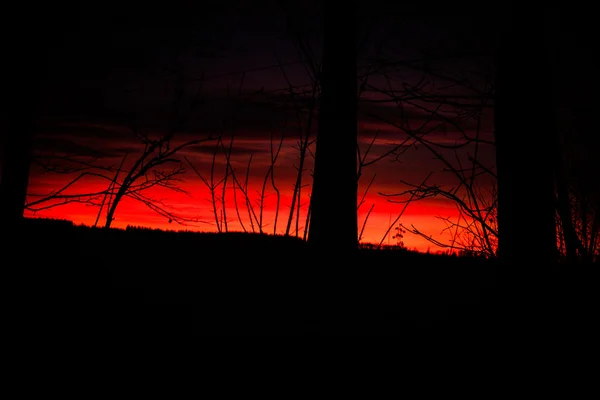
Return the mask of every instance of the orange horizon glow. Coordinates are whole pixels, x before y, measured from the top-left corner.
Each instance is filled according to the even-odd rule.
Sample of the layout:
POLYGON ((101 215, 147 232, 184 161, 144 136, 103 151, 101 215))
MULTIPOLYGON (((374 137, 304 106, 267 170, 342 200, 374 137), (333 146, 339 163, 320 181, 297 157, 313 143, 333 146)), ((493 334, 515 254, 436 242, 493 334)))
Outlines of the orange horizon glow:
MULTIPOLYGON (((130 198, 124 198, 118 207, 111 227, 124 229, 128 226, 138 226, 166 230, 184 230, 204 232, 218 232, 208 188, 198 179, 191 179, 182 186, 188 191, 189 195, 161 189, 145 193, 150 196, 164 199, 166 203, 177 208, 177 213, 191 218, 198 217, 202 222, 183 225, 168 222, 168 219, 155 213, 143 204, 130 198)), ((358 211, 359 234, 363 226, 369 209, 373 207, 363 231, 361 243, 369 243, 389 245, 396 245, 393 226, 388 235, 384 234, 402 211, 405 205, 389 203, 386 198, 377 194, 379 188, 374 184, 358 211)), ((423 232, 431 235, 435 239, 445 241, 446 236, 441 232, 447 225, 437 217, 457 218, 458 214, 456 207, 451 202, 436 199, 432 201, 423 200, 409 205, 398 222, 408 226, 413 225, 423 232)), ((99 207, 75 203, 71 203, 36 212, 26 210, 24 216, 29 217, 63 219, 72 221, 76 224, 91 226, 95 224, 99 207)), ((290 211, 294 182, 289 180, 285 182, 279 182, 280 200, 276 230, 276 234, 285 234, 290 211)), ((263 233, 273 234, 277 204, 276 194, 269 182, 263 205, 263 233)), ((244 231, 239 221, 233 198, 233 187, 227 189, 225 207, 229 231, 244 231)), ((407 248, 423 252, 442 250, 425 239, 407 232, 402 240, 407 248)), ((244 196, 236 189, 238 209, 246 231, 260 232, 255 221, 253 231, 244 196)), ((67 177, 55 176, 52 182, 31 179, 30 189, 33 193, 38 189, 58 188, 70 181, 67 177)), ((252 204, 256 218, 260 219, 259 193, 263 185, 255 179, 249 187, 252 204)), ((308 188, 303 188, 298 237, 303 237, 309 200, 308 188)), ((89 183, 84 186, 84 191, 88 192, 105 189, 104 185, 100 183, 89 183)), ((296 211, 289 231, 291 235, 296 235, 296 211)), ((104 226, 107 217, 104 210, 98 221, 98 226, 104 226)), ((219 200, 217 211, 220 217, 222 210, 222 205, 219 200)), ((363 197, 360 193, 358 201, 363 197)))
MULTIPOLYGON (((362 236, 361 243, 396 245, 394 228, 400 224, 409 227, 413 226, 435 240, 450 244, 445 218, 456 221, 460 214, 455 203, 442 197, 432 197, 410 203, 397 223, 390 227, 406 205, 390 202, 399 198, 384 197, 380 193, 400 193, 408 189, 400 180, 418 184, 431 172, 435 172, 434 179, 428 182, 452 187, 456 185, 451 175, 442 173, 444 165, 436 162, 428 151, 412 148, 402 155, 401 163, 385 158, 363 169, 359 185, 357 202, 361 200, 371 178, 376 177, 358 211, 358 229, 362 236), (372 206, 372 210, 363 231, 364 220, 372 206)), ((178 186, 188 193, 182 193, 158 187, 144 192, 146 196, 163 200, 166 205, 173 206, 175 214, 188 218, 196 218, 202 222, 180 225, 156 213, 143 204, 131 198, 123 198, 117 209, 111 227, 141 226, 155 229, 218 232, 209 190, 199 177, 184 163, 187 170, 178 186)), ((277 210, 277 195, 270 178, 267 181, 262 209, 263 233, 282 234, 286 232, 299 158, 297 133, 287 133, 274 168, 275 182, 280 196, 277 210), (278 223, 275 230, 275 214, 278 223)), ((236 136, 231 165, 240 181, 244 181, 248 171, 248 193, 256 218, 260 219, 260 195, 271 160, 271 142, 269 136, 242 132, 236 136), (251 156, 253 161, 249 170, 248 163, 251 156)), ((112 135, 105 139, 91 136, 70 134, 62 139, 110 154, 100 159, 103 165, 118 166, 125 151, 129 153, 124 170, 135 161, 135 154, 144 147, 125 129, 120 127, 84 124, 76 127, 84 132, 86 128, 101 128, 112 135)), ((92 226, 96 223, 99 207, 75 202, 35 212, 26 209, 24 216, 31 217, 65 219, 77 224, 92 226)), ((226 193, 225 212, 229 231, 261 232, 255 221, 253 230, 243 194, 237 188, 235 192, 242 225, 235 209, 233 185, 230 178, 226 193)), ((33 168, 30 176, 28 201, 34 200, 33 194, 47 194, 59 189, 73 179, 73 175, 45 173, 33 168)), ((179 160, 187 159, 208 180, 213 159, 214 144, 207 143, 195 148, 186 148, 178 153, 179 160)), ((303 237, 311 187, 312 158, 307 156, 304 167, 300 216, 298 224, 298 236, 303 237)), ((402 240, 406 248, 423 252, 446 251, 422 237, 406 232, 402 240)), ((70 194, 95 192, 107 189, 108 181, 91 178, 79 182, 68 190, 70 194)), ((373 159, 399 141, 388 134, 378 140, 368 155, 373 159)), ((359 124, 359 144, 363 150, 372 141, 370 131, 383 126, 359 124)), ((215 160, 215 182, 224 178, 226 163, 222 153, 215 160)), ((98 220, 98 226, 104 226, 106 219, 106 208, 98 220)), ((296 236, 296 211, 289 233, 296 236)), ((186 133, 179 140, 187 141, 189 137, 197 138, 198 134, 186 133)), ((450 142, 452 137, 440 136, 431 140, 450 142)), ((217 212, 220 220, 223 207, 219 199, 217 212)), ((220 185, 216 192, 220 199, 223 192, 220 185)), ((405 195, 400 200, 407 200, 409 196, 405 195)), ((275 138, 275 149, 279 141, 275 138)))

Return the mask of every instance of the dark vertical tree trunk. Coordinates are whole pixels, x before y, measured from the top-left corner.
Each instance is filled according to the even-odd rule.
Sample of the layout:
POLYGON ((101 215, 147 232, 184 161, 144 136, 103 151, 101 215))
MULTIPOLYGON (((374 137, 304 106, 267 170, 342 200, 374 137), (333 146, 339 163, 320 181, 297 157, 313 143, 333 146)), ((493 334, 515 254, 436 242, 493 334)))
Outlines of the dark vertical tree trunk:
POLYGON ((3 98, 5 121, 0 142, 1 149, 0 204, 0 224, 5 229, 9 229, 23 219, 35 134, 37 127, 42 99, 42 94, 45 90, 50 71, 54 50, 62 46, 67 31, 74 28, 78 22, 78 2, 67 1, 59 3, 44 3, 36 4, 34 13, 28 3, 13 4, 10 9, 11 24, 6 24, 2 30, 3 58, 2 68, 3 90, 3 98))
POLYGON ((4 230, 12 230, 19 224, 23 217, 24 208, 28 183, 36 118, 40 97, 41 74, 46 73, 43 69, 45 54, 40 49, 39 43, 28 37, 34 33, 23 33, 23 37, 4 34, 5 50, 3 78, 5 83, 3 97, 5 117, 5 123, 2 135, 2 162, 0 182, 0 222, 4 230))
MULTIPOLYGON (((14 103, 9 106, 7 113, 6 131, 3 140, 2 172, 0 180, 0 207, 1 223, 3 228, 10 230, 17 226, 23 217, 24 208, 28 183, 34 130, 33 111, 34 104, 28 99, 24 99, 20 94, 11 96, 14 103)), ((28 95, 32 95, 30 91, 28 95)))
POLYGON ((500 22, 496 64, 495 101, 495 130, 497 154, 498 196, 499 257, 506 266, 520 269, 519 273, 533 272, 537 267, 546 268, 557 259, 555 210, 554 171, 554 148, 556 144, 556 128, 552 114, 551 96, 552 92, 549 69, 544 11, 521 3, 517 9, 514 2, 512 10, 508 10, 500 22))
POLYGON ((308 241, 318 247, 341 251, 354 251, 357 247, 357 115, 357 86, 356 29, 355 15, 353 3, 343 3, 343 11, 339 8, 333 8, 333 2, 323 2, 329 5, 324 7, 323 48, 321 91, 311 206, 312 206, 308 241))
POLYGON ((577 12, 578 7, 570 7, 567 9, 555 10, 553 26, 557 27, 552 40, 556 45, 552 55, 555 59, 553 73, 553 86, 557 89, 553 98, 555 114, 559 131, 556 159, 557 212, 560 218, 567 259, 570 264, 587 259, 587 230, 582 228, 587 226, 587 215, 584 211, 588 202, 599 169, 593 167, 598 164, 593 155, 598 149, 590 139, 596 137, 596 112, 594 104, 598 93, 597 77, 598 63, 595 59, 597 48, 594 31, 594 16, 590 15, 584 16, 577 12), (570 196, 575 193, 574 203, 570 196))

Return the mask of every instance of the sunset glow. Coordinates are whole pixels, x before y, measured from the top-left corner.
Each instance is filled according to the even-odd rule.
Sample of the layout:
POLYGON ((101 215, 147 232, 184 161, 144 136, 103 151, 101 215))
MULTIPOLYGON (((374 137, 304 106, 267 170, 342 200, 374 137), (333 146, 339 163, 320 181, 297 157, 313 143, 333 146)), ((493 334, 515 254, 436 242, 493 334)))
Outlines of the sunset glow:
MULTIPOLYGON (((214 139, 181 150, 173 157, 182 164, 168 163, 150 171, 148 175, 182 166, 186 171, 170 190, 155 186, 143 191, 144 198, 171 212, 182 220, 159 214, 138 200, 125 196, 116 209, 111 227, 124 228, 130 225, 173 230, 213 231, 224 230, 285 234, 289 223, 289 234, 304 237, 312 180, 311 176, 318 122, 317 89, 305 55, 299 54, 295 40, 287 31, 285 19, 265 17, 258 20, 248 17, 223 17, 223 23, 209 22, 197 26, 210 41, 197 48, 190 41, 176 50, 170 48, 182 38, 161 36, 166 32, 137 36, 126 30, 114 30, 114 41, 98 36, 96 48, 69 36, 69 45, 85 51, 85 57, 65 50, 57 56, 52 79, 44 93, 36 141, 37 157, 30 175, 27 216, 66 219, 78 224, 105 226, 107 213, 102 197, 67 197, 106 191, 125 157, 117 179, 120 183, 144 149, 134 130, 156 140, 174 128, 173 121, 178 120, 172 146, 193 140, 214 139), (54 163, 56 156, 73 158, 85 163, 87 175, 59 194, 68 196, 48 202, 34 203, 64 187, 81 172, 67 174, 43 171, 38 161, 54 163), (300 158, 299 146, 307 133, 311 143, 305 156, 299 210, 290 215, 300 158), (228 148, 232 137, 230 164, 238 183, 227 170, 223 148, 228 148), (280 141, 281 145, 272 176, 265 178, 280 141), (215 209, 209 187, 214 158, 215 209), (251 210, 239 186, 247 182, 251 210), (222 135, 223 142, 215 157, 215 138, 222 135), (123 43, 119 37, 132 39, 123 43)), ((438 157, 447 157, 458 170, 474 155, 487 168, 494 168, 494 147, 488 143, 452 148, 464 144, 466 135, 491 140, 493 124, 491 113, 462 115, 452 104, 437 109, 429 99, 415 100, 410 85, 420 82, 418 90, 441 96, 472 96, 470 89, 458 88, 450 81, 436 77, 422 81, 422 73, 412 67, 396 70, 367 71, 373 56, 413 57, 415 48, 406 44, 419 36, 396 33, 407 46, 400 51, 385 39, 392 20, 373 27, 370 44, 363 48, 358 60, 360 80, 369 75, 369 87, 361 88, 357 117, 359 154, 365 164, 361 169, 358 191, 358 227, 362 243, 398 244, 395 228, 401 224, 443 243, 451 243, 446 219, 456 222, 459 215, 456 202, 438 195, 410 203, 403 212, 408 190, 430 176, 427 183, 448 190, 465 186, 438 157), (401 108, 389 90, 405 91, 409 98, 401 108), (427 140, 441 154, 435 154, 411 134, 427 140)), ((407 248, 422 251, 441 249, 423 237, 406 232, 402 240, 407 248)), ((307 29, 307 39, 318 61, 321 51, 321 37, 307 29)), ((493 181, 483 176, 476 184, 489 199, 493 181)), ((444 62, 444 73, 452 74, 463 69, 461 63, 444 62)), ((472 80, 478 90, 487 91, 486 80, 472 80)), ((473 69, 485 67, 476 59, 469 61, 473 69)))
MULTIPOLYGON (((418 184, 431 172, 438 170, 433 176, 438 183, 451 185, 452 181, 441 170, 441 164, 432 163, 427 150, 410 149, 404 153, 403 163, 386 158, 364 168, 359 183, 358 202, 363 201, 358 210, 359 233, 363 232, 361 242, 388 245, 399 244, 399 239, 393 237, 397 226, 413 227, 439 241, 448 243, 451 236, 443 217, 456 221, 459 214, 456 204, 439 196, 410 203, 403 212, 404 204, 394 202, 408 199, 409 195, 398 197, 386 197, 381 194, 401 193, 409 188, 400 181, 418 184), (366 188, 374 174, 376 178, 363 199, 366 188)), ((214 182, 221 182, 215 189, 216 211, 221 230, 259 232, 262 220, 262 232, 270 234, 285 234, 289 220, 294 186, 297 178, 298 152, 296 139, 284 138, 274 169, 274 182, 279 194, 279 209, 277 205, 277 193, 269 176, 265 184, 265 176, 269 169, 271 156, 270 150, 271 140, 259 137, 243 137, 236 140, 230 161, 239 184, 244 185, 250 156, 252 160, 248 176, 248 195, 251 207, 247 207, 245 197, 238 185, 234 186, 230 171, 225 192, 225 209, 223 214, 223 180, 226 167, 224 153, 219 151, 215 159, 214 182), (222 223, 225 214, 228 226, 222 223), (260 204, 264 184, 264 198, 260 204), (237 211, 234 199, 234 191, 237 202, 237 211)), ((171 230, 186 230, 210 232, 218 231, 211 193, 205 182, 195 173, 189 164, 184 160, 185 172, 176 186, 186 193, 162 188, 152 188, 144 192, 145 197, 161 201, 162 207, 189 221, 178 224, 155 212, 139 201, 126 197, 118 205, 112 227, 125 229, 128 225, 171 230)), ((102 127, 107 132, 112 132, 112 141, 102 146, 94 146, 99 151, 93 165, 118 166, 125 152, 129 153, 122 169, 126 172, 143 149, 126 130, 113 127, 102 127)), ((80 224, 104 226, 108 207, 104 207, 99 218, 100 204, 72 202, 34 212, 27 210, 25 216, 64 219, 80 224)), ((42 173, 34 164, 30 180, 29 203, 40 198, 35 195, 52 193, 68 184, 77 174, 42 173)), ((215 143, 208 142, 199 146, 183 150, 179 155, 180 160, 187 159, 205 180, 209 182, 215 143)), ((310 196, 312 158, 307 156, 304 168, 300 213, 293 212, 289 233, 303 237, 310 196)), ((101 192, 107 188, 109 180, 91 176, 78 181, 61 194, 80 194, 101 192)), ((55 140, 55 154, 61 154, 59 147, 78 146, 82 149, 92 149, 90 136, 71 133, 55 140)), ((405 233, 402 241, 407 248, 425 252, 442 250, 424 238, 410 233, 405 233)), ((378 140, 372 148, 370 157, 376 158, 378 154, 399 140, 391 136, 378 140)), ((368 136, 369 128, 362 126, 361 146, 363 150, 373 138, 368 136)), ((43 207, 62 202, 57 200, 39 204, 43 207)), ((91 127, 79 126, 82 132, 91 127)), ((439 140, 451 140, 440 136, 439 140)), ((173 168, 167 164, 164 169, 173 168)))
MULTIPOLYGON (((199 179, 189 184, 196 187, 190 190, 191 197, 172 192, 164 193, 168 203, 173 205, 183 214, 190 216, 197 216, 206 223, 191 223, 185 226, 169 223, 167 219, 151 211, 144 205, 132 199, 124 199, 118 209, 112 227, 117 228, 124 228, 129 225, 172 230, 189 230, 211 232, 217 231, 208 189, 201 187, 202 183, 199 179)), ((384 239, 385 232, 402 210, 403 206, 389 203, 380 196, 372 195, 366 197, 365 203, 358 212, 359 226, 362 228, 367 212, 373 203, 375 205, 370 215, 364 230, 362 242, 378 244, 383 239, 383 244, 396 244, 396 239, 392 238, 394 231, 384 239)), ((437 239, 446 238, 442 231, 446 226, 437 216, 455 218, 458 214, 454 205, 449 202, 432 202, 428 203, 416 203, 408 207, 398 222, 409 226, 414 225, 424 232, 430 233, 437 239)), ((35 213, 26 210, 25 216, 64 219, 71 220, 77 224, 94 225, 99 209, 81 204, 68 204, 35 213)), ((276 208, 275 194, 271 189, 264 204, 263 217, 264 233, 273 233, 276 208)), ((281 192, 281 200, 277 225, 277 234, 284 234, 288 218, 292 192, 281 192)), ((406 247, 423 251, 438 250, 426 240, 414 235, 406 234, 403 240, 406 247)), ((233 202, 233 197, 231 193, 226 202, 226 211, 229 231, 242 231, 233 202)), ((242 195, 238 194, 239 209, 246 231, 252 231, 248 214, 242 195)), ((307 209, 305 205, 301 211, 299 235, 303 236, 307 209)), ((88 185, 85 190, 102 190, 101 186, 88 185)), ((258 202, 260 197, 256 195, 254 201, 255 212, 259 212, 258 202)), ((98 222, 101 227, 105 221, 105 212, 98 222)), ((163 197, 157 189, 151 196, 163 197)), ((282 182, 282 186, 292 186, 294 182, 282 182)), ((292 234, 295 235, 295 217, 292 223, 292 234)), ((57 186, 67 182, 56 182, 57 186)), ((308 202, 308 197, 304 197, 304 202, 308 202)), ((219 213, 223 209, 219 203, 219 213)), ((255 225, 255 231, 260 230, 255 225)))

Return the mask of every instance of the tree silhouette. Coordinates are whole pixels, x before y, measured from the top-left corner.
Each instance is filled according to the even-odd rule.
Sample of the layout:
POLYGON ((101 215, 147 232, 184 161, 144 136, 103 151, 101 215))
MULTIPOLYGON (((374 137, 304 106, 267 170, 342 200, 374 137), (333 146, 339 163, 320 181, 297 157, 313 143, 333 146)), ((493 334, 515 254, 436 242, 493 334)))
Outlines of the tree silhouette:
POLYGON ((557 256, 556 241, 553 158, 556 144, 555 137, 556 131, 551 112, 551 88, 549 72, 547 29, 543 12, 532 6, 520 6, 518 10, 509 3, 500 15, 496 60, 494 112, 498 190, 498 250, 501 261, 511 265, 546 265, 555 261, 557 256))
POLYGON ((186 172, 178 153, 187 148, 215 139, 211 136, 189 140, 181 140, 177 136, 185 127, 200 101, 203 85, 199 85, 195 94, 191 99, 187 100, 185 95, 186 75, 180 71, 175 78, 174 87, 175 96, 166 132, 152 135, 138 125, 136 121, 131 122, 131 129, 143 148, 137 154, 133 154, 134 160, 128 164, 124 163, 130 154, 126 153, 118 167, 103 165, 92 160, 82 160, 75 155, 49 155, 44 163, 43 159, 35 160, 44 172, 57 173, 75 176, 69 182, 59 189, 46 194, 27 193, 31 198, 24 206, 31 211, 35 212, 72 203, 79 203, 99 207, 95 225, 97 225, 103 212, 106 211, 105 228, 110 228, 115 218, 116 211, 123 198, 129 198, 135 200, 172 222, 183 224, 190 222, 201 222, 196 218, 187 218, 174 211, 173 207, 168 206, 160 199, 146 194, 151 189, 161 188, 190 195, 180 187, 182 175, 186 172), (78 191, 73 189, 76 183, 80 183, 90 178, 99 179, 107 183, 107 188, 99 191, 78 191))
POLYGON ((110 228, 115 218, 116 210, 123 199, 127 198, 135 200, 172 222, 183 225, 200 222, 199 218, 189 218, 182 215, 173 207, 168 205, 161 199, 147 193, 153 189, 160 188, 190 195, 181 187, 182 178, 186 171, 183 166, 179 153, 186 148, 212 140, 210 137, 186 141, 175 141, 170 134, 149 136, 144 130, 134 130, 135 135, 144 148, 137 152, 125 154, 118 166, 105 164, 89 157, 79 157, 75 155, 49 155, 37 154, 33 161, 41 170, 43 174, 58 174, 72 177, 66 184, 47 193, 28 192, 25 208, 34 213, 53 208, 76 203, 99 208, 94 226, 100 222, 101 217, 105 214, 104 227, 110 228), (92 190, 85 188, 92 180, 106 182, 106 187, 100 190, 92 190))
POLYGON ((358 230, 357 215, 357 91, 356 34, 355 10, 353 2, 344 4, 346 9, 342 17, 337 9, 329 2, 324 8, 323 33, 323 54, 321 76, 321 97, 320 102, 311 205, 311 215, 308 242, 319 247, 335 245, 338 250, 353 250, 357 248, 357 234, 358 230))
POLYGON ((597 80, 596 76, 597 64, 593 57, 594 51, 581 51, 595 47, 592 30, 593 22, 578 14, 575 18, 563 10, 554 14, 557 28, 551 40, 557 44, 551 54, 553 58, 553 67, 551 71, 556 90, 553 97, 553 112, 558 129, 558 150, 556 157, 556 172, 557 214, 560 228, 559 242, 561 251, 570 263, 581 261, 591 261, 597 251, 598 212, 600 203, 598 201, 599 186, 596 178, 598 171, 598 164, 593 154, 597 153, 598 143, 594 138, 595 124, 595 111, 592 105, 597 92, 597 80))
MULTIPOLYGON (((0 213, 1 219, 0 224, 7 229, 16 226, 22 218, 23 214, 28 182, 33 139, 35 127, 35 117, 38 104, 38 95, 39 87, 37 82, 27 76, 24 70, 16 76, 11 77, 22 84, 12 91, 7 112, 7 120, 5 137, 3 141, 2 174, 0 184, 0 213)), ((18 59, 26 62, 28 57, 18 59)), ((23 66, 19 61, 18 66, 23 66)), ((17 54, 12 53, 18 58, 17 54)))
POLYGON ((3 76, 5 80, 4 91, 6 123, 2 139, 2 163, 0 183, 0 224, 7 229, 17 225, 23 217, 33 146, 33 141, 42 99, 43 90, 53 46, 60 45, 65 27, 70 26, 73 21, 67 21, 60 12, 65 5, 59 6, 56 20, 51 22, 46 17, 49 5, 41 6, 33 15, 26 5, 14 4, 10 10, 12 23, 4 25, 2 33, 5 52, 3 76))

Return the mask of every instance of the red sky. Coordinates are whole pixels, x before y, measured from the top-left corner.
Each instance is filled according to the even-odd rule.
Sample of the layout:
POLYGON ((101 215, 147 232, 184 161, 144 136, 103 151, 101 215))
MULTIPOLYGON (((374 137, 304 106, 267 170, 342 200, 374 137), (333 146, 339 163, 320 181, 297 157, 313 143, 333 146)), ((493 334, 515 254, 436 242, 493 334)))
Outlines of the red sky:
MULTIPOLYGON (((298 62, 300 54, 292 41, 285 16, 239 17, 217 16, 185 25, 176 17, 176 24, 165 24, 160 11, 161 28, 150 23, 132 24, 131 20, 97 13, 74 34, 66 34, 63 45, 53 50, 56 57, 49 65, 47 86, 43 92, 41 126, 36 148, 46 154, 71 154, 103 166, 117 166, 125 153, 129 153, 125 167, 133 161, 142 148, 130 129, 132 125, 153 135, 164 134, 169 127, 178 74, 186 77, 182 97, 186 108, 199 89, 200 76, 204 78, 199 102, 178 132, 175 141, 187 141, 221 133, 236 132, 232 164, 239 177, 244 177, 250 155, 254 158, 248 177, 253 207, 258 210, 259 193, 270 162, 269 139, 272 132, 277 141, 284 131, 283 146, 275 167, 275 182, 281 195, 277 233, 285 230, 298 163, 298 152, 294 147, 299 137, 296 114, 288 92, 290 83, 296 91, 311 88, 306 61, 298 62)), ((434 93, 473 95, 473 91, 458 88, 438 76, 425 75, 414 60, 428 52, 452 54, 434 67, 454 77, 469 69, 469 82, 478 87, 485 86, 485 80, 472 71, 486 71, 488 60, 470 56, 467 60, 453 56, 455 49, 485 49, 483 36, 472 34, 478 25, 465 16, 453 18, 382 19, 375 25, 359 58, 359 71, 362 75, 374 56, 390 60, 411 60, 413 64, 384 71, 393 81, 385 79, 382 72, 371 76, 369 84, 380 89, 408 90, 405 95, 415 97, 404 84, 419 84, 418 89, 434 93)), ((404 103, 401 111, 395 103, 381 103, 382 96, 371 87, 361 98, 365 101, 359 105, 359 139, 362 155, 374 134, 380 132, 367 161, 407 138, 397 127, 383 123, 374 116, 414 129, 429 130, 427 141, 448 146, 460 141, 464 133, 473 136, 478 128, 473 118, 460 117, 450 108, 443 109, 435 116, 421 108, 434 109, 436 104, 425 102, 404 103), (443 119, 458 117, 460 126, 454 126, 443 119)), ((363 241, 378 243, 403 208, 403 204, 392 203, 379 193, 397 193, 407 189, 400 181, 418 184, 431 172, 431 183, 453 188, 459 183, 423 145, 408 148, 396 161, 393 155, 365 168, 359 184, 359 200, 374 173, 377 177, 358 213, 360 228, 369 209, 374 205, 363 235, 363 241)), ((179 226, 158 215, 139 202, 125 198, 117 210, 113 226, 139 225, 167 229, 216 230, 207 188, 192 171, 187 171, 180 186, 187 194, 161 190, 149 191, 144 195, 162 199, 187 218, 199 218, 204 222, 191 226, 179 226)), ((409 205, 399 221, 442 240, 445 223, 436 217, 457 217, 456 205, 441 198, 430 198, 409 205)), ((73 203, 37 212, 35 216, 71 219, 77 223, 94 224, 98 207, 73 203)), ((47 194, 63 186, 73 177, 51 173, 42 174, 35 165, 30 178, 30 194, 47 194)), ((187 149, 179 154, 188 158, 204 177, 209 173, 212 159, 212 144, 187 149)), ((273 232, 276 198, 269 181, 263 208, 264 231, 273 232)), ((301 30, 318 58, 319 38, 317 20, 299 18, 301 30)), ((71 194, 102 190, 107 185, 95 179, 84 179, 69 189, 71 194)), ((231 186, 227 191, 226 211, 229 229, 239 229, 231 186)), ((460 150, 457 158, 449 148, 441 151, 457 166, 475 152, 471 145, 460 150)), ((431 246, 425 239, 407 234, 403 240, 407 247, 425 251, 431 246)), ((477 157, 488 167, 494 167, 492 146, 479 147, 477 157)), ((301 234, 306 216, 309 187, 302 189, 301 234)), ((486 115, 478 132, 490 139, 492 119, 486 115)), ((223 177, 225 163, 221 154, 216 163, 216 174, 223 177)), ((245 228, 250 229, 245 203, 239 197, 245 228)), ((308 155, 304 183, 309 184, 312 158, 308 155)), ((366 23, 359 30, 365 34, 366 23)), ((485 189, 490 182, 481 182, 485 189)))
MULTIPOLYGON (((373 207, 362 236, 362 242, 395 244, 393 227, 386 237, 386 231, 402 211, 405 205, 391 202, 409 198, 386 197, 381 194, 400 193, 408 188, 401 181, 418 184, 431 172, 430 182, 452 188, 459 182, 443 170, 444 166, 425 148, 410 146, 397 160, 390 156, 364 168, 359 185, 359 202, 372 176, 376 176, 358 212, 359 224, 361 230, 369 209, 373 207)), ((163 229, 211 231, 217 230, 210 192, 207 187, 187 164, 187 170, 178 186, 188 193, 181 193, 161 188, 144 191, 145 196, 163 200, 165 205, 174 207, 175 213, 186 218, 198 218, 200 222, 192 222, 182 225, 170 222, 138 201, 126 198, 119 204, 112 227, 124 228, 129 224, 163 229)), ((40 138, 46 152, 54 146, 54 151, 98 157, 94 163, 105 166, 118 166, 125 151, 130 152, 125 164, 125 170, 133 162, 142 149, 133 134, 125 128, 117 126, 80 124, 67 124, 40 138), (102 143, 95 136, 105 136, 102 143)), ((249 195, 255 215, 260 219, 260 194, 270 162, 270 141, 265 134, 242 132, 235 139, 231 161, 237 177, 242 183, 245 178, 249 157, 253 155, 249 175, 249 195)), ((439 240, 448 242, 449 233, 443 231, 447 224, 438 217, 456 219, 458 212, 453 202, 437 197, 410 203, 397 223, 413 226, 439 240)), ((276 185, 280 193, 279 208, 276 233, 281 234, 286 230, 298 162, 297 132, 290 129, 286 133, 274 170, 276 185)), ((359 123, 361 149, 364 153, 376 130, 383 131, 373 145, 366 161, 372 160, 407 137, 380 123, 359 123)), ((95 223, 99 209, 86 204, 71 203, 33 213, 27 210, 27 216, 69 219, 77 223, 91 225, 95 223)), ((43 173, 34 165, 30 181, 30 194, 46 194, 67 184, 75 175, 61 175, 54 173, 43 173)), ((205 179, 209 179, 215 142, 211 141, 179 152, 180 159, 187 158, 205 179)), ((266 187, 262 218, 264 232, 273 233, 277 206, 277 197, 269 177, 266 187)), ((77 194, 101 191, 107 188, 107 181, 95 178, 85 178, 72 186, 64 194, 77 194)), ((233 199, 233 186, 229 177, 225 208, 229 230, 242 230, 233 199)), ((407 247, 421 251, 439 250, 423 238, 409 233, 402 239, 407 247)), ((429 133, 429 140, 441 144, 457 143, 460 133, 429 133)), ((238 208, 243 225, 248 231, 252 230, 243 194, 237 189, 238 208)), ((302 208, 300 213, 299 234, 303 236, 310 188, 302 188, 302 208)), ((219 181, 224 177, 225 161, 223 153, 219 153, 215 163, 215 181, 219 181)), ((309 184, 313 158, 309 154, 305 164, 304 184, 309 184)), ((491 148, 483 147, 482 158, 493 162, 491 148)), ((179 141, 199 135, 187 133, 180 136, 179 141)), ((217 212, 221 216, 223 205, 218 199, 217 212)), ((104 224, 106 216, 105 210, 99 220, 100 225, 104 224)), ((275 147, 282 133, 274 133, 275 147)), ((222 196, 222 185, 217 188, 217 198, 222 196)), ((295 214, 291 230, 295 235, 295 214)), ((30 201, 37 197, 29 196, 30 201)))

